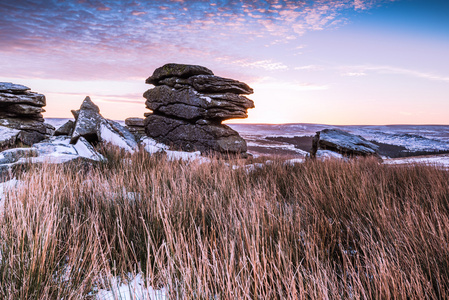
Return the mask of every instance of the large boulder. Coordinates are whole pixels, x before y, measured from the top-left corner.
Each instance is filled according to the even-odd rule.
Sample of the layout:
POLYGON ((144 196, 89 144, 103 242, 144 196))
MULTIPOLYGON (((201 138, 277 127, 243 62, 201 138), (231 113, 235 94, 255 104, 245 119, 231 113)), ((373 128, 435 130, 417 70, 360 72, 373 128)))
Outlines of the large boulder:
POLYGON ((344 156, 374 156, 380 158, 377 152, 378 150, 378 146, 368 141, 359 135, 355 135, 339 129, 324 129, 324 130, 317 132, 313 139, 313 143, 312 147, 311 156, 315 158, 318 150, 329 150, 340 154, 344 156))
POLYGON ((227 153, 246 153, 246 143, 234 130, 220 123, 224 120, 247 117, 247 110, 254 107, 254 102, 241 94, 252 94, 254 91, 246 84, 236 80, 215 76, 212 71, 202 66, 174 64, 168 64, 155 70, 152 76, 145 81, 156 86, 145 92, 143 96, 147 99, 146 106, 153 112, 145 115, 145 133, 159 142, 170 145, 178 150, 227 153))
POLYGON ((153 114, 145 119, 147 137, 148 136, 177 150, 192 151, 200 151, 203 153, 210 153, 217 152, 222 153, 239 154, 247 152, 247 145, 244 139, 240 137, 238 133, 226 125, 220 124, 214 124, 204 120, 200 120, 194 124, 186 121, 153 114))

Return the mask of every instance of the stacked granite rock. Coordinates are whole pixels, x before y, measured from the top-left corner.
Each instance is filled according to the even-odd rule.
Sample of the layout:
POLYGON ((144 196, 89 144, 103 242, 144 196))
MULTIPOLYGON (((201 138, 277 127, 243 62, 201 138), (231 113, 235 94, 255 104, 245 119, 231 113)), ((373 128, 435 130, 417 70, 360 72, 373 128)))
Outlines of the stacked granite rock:
POLYGON ((0 125, 18 131, 17 140, 27 145, 31 145, 42 140, 50 135, 54 129, 51 125, 45 123, 42 113, 46 111, 42 108, 46 105, 46 99, 44 95, 32 92, 30 92, 30 88, 25 86, 11 83, 1 82, 0 85, 0 125))
POLYGON ((247 109, 254 108, 254 102, 242 95, 247 94, 252 94, 253 90, 245 83, 230 79, 214 76, 213 72, 205 67, 195 65, 167 64, 154 71, 153 75, 146 80, 146 84, 152 84, 156 87, 145 92, 143 96, 147 99, 146 106, 154 113, 146 114, 145 125, 146 135, 173 148, 186 151, 200 151, 204 153, 216 153, 245 154, 247 149, 246 141, 235 131, 221 122, 228 119, 241 118, 247 118, 247 109))

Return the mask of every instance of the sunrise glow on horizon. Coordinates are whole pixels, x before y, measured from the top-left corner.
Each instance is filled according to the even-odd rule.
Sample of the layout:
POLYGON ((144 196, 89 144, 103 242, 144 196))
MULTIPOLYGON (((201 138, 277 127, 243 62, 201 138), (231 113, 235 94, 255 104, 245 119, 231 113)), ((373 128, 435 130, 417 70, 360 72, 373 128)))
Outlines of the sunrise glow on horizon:
POLYGON ((228 121, 234 123, 316 123, 340 125, 425 124, 449 124, 449 1, 417 0, 331 0, 309 1, 275 0, 215 0, 211 1, 163 0, 150 1, 134 0, 43 0, 0 0, 0 80, 29 86, 33 91, 45 94, 47 98, 45 118, 71 118, 70 110, 79 108, 84 97, 89 95, 100 108, 103 116, 111 119, 122 120, 128 117, 142 117, 147 110, 142 94, 151 87, 143 82, 156 68, 168 63, 196 64, 209 68, 218 76, 231 78, 245 82, 254 88, 255 94, 247 96, 255 102, 256 108, 248 111, 249 118, 228 121))

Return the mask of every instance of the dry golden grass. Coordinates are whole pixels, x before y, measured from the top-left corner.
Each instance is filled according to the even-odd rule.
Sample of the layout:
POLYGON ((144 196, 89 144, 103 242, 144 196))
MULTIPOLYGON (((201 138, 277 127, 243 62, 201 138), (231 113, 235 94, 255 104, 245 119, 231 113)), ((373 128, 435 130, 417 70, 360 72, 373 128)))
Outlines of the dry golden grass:
POLYGON ((172 299, 448 299, 449 289, 449 172, 426 166, 384 166, 373 160, 312 162, 291 166, 285 165, 279 160, 248 173, 244 167, 233 169, 228 163, 243 166, 243 161, 215 161, 204 164, 167 161, 162 155, 150 156, 141 151, 131 155, 114 150, 102 149, 110 161, 104 164, 31 167, 19 177, 26 184, 8 193, 3 214, 0 218, 0 299, 88 299, 113 276, 119 275, 125 278, 128 273, 143 272, 153 288, 166 287, 172 299))

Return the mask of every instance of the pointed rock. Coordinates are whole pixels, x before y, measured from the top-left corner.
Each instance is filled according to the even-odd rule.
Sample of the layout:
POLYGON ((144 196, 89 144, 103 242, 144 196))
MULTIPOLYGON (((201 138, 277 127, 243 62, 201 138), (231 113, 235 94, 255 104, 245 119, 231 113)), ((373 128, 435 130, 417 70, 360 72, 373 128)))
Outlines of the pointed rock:
POLYGON ((86 97, 81 106, 79 112, 72 135, 71 142, 74 145, 81 136, 90 142, 95 142, 99 141, 98 132, 101 121, 104 118, 99 114, 99 110, 98 106, 93 103, 90 97, 86 97))

